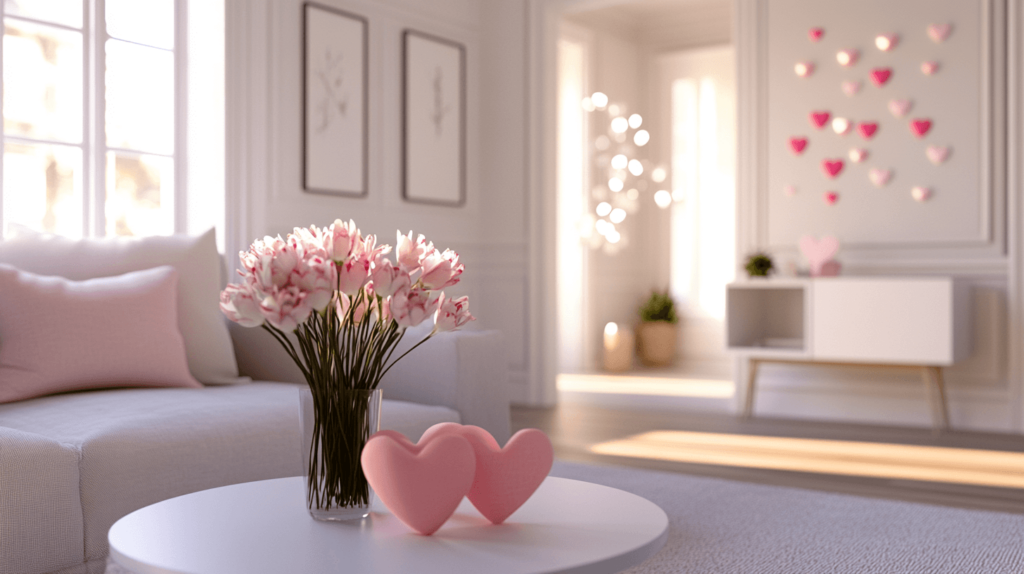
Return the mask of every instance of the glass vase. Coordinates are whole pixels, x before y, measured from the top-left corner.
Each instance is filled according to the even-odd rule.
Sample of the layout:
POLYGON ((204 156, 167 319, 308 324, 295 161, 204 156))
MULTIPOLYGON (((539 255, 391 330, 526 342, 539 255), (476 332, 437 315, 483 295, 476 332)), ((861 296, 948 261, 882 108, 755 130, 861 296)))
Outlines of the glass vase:
POLYGON ((307 387, 300 392, 300 415, 302 423, 302 451, 305 474, 307 508, 314 519, 326 521, 341 521, 361 519, 369 514, 372 491, 363 473, 360 460, 363 447, 370 436, 379 430, 382 390, 340 390, 327 388, 314 391, 307 387))

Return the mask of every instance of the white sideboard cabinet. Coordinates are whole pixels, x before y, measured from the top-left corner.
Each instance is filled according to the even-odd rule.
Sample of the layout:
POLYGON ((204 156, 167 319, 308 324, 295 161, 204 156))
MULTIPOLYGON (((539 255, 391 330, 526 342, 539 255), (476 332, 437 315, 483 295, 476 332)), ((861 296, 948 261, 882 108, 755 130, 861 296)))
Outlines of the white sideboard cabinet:
POLYGON ((970 294, 968 285, 949 277, 928 278, 831 277, 827 278, 750 280, 727 285, 727 348, 745 355, 749 362, 747 393, 743 412, 748 417, 752 412, 758 366, 767 362, 887 365, 895 368, 918 368, 930 391, 937 428, 949 427, 941 369, 966 357, 970 350, 970 294))

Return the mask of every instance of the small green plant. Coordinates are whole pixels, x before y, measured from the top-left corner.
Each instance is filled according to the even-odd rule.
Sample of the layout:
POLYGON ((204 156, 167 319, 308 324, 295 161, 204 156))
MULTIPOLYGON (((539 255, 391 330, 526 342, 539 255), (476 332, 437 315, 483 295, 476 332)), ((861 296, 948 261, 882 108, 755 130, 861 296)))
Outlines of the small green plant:
POLYGON ((652 291, 650 298, 639 309, 641 320, 645 322, 663 321, 674 324, 678 322, 678 318, 676 314, 674 301, 666 290, 665 292, 652 291))
POLYGON ((748 256, 745 268, 749 276, 754 277, 767 277, 774 269, 773 261, 769 255, 763 252, 759 252, 748 256))

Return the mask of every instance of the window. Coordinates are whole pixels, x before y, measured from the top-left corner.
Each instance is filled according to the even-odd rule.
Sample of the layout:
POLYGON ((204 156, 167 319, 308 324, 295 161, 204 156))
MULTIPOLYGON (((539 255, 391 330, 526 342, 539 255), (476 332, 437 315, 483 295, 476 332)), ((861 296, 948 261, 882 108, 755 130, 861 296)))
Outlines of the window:
POLYGON ((180 132, 183 57, 179 57, 183 23, 178 0, 4 0, 2 5, 4 28, 2 49, 3 113, 3 151, 0 219, 4 236, 9 236, 16 226, 73 237, 108 235, 146 235, 175 233, 183 227, 182 183, 183 136, 180 132))

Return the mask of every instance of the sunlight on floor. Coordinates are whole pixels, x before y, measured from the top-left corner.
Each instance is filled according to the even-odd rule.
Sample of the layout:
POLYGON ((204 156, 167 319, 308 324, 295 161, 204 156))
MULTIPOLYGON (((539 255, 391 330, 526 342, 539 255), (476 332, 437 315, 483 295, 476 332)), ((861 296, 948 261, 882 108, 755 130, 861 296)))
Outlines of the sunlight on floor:
POLYGON ((596 444, 588 449, 595 454, 702 464, 936 482, 958 483, 1011 488, 1024 488, 1024 453, 939 447, 758 436, 678 431, 652 431, 627 438, 596 444))
POLYGON ((603 375, 585 374, 558 374, 557 379, 557 387, 559 391, 587 393, 648 395, 708 398, 731 398, 734 394, 734 383, 730 380, 656 377, 655 376, 603 375))

